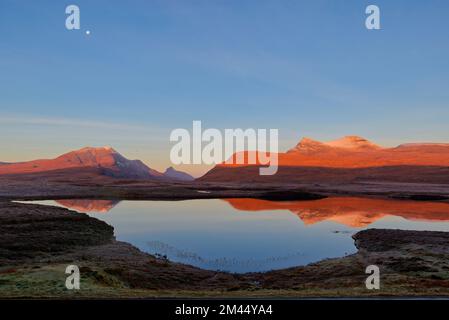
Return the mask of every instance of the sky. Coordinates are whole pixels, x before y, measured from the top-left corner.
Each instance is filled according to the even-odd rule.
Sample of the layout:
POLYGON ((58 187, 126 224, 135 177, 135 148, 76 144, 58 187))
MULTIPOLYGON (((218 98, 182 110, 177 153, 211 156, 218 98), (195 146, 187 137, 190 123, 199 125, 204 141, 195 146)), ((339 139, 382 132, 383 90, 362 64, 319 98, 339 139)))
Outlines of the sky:
MULTIPOLYGON (((204 128, 279 128, 280 150, 287 150, 305 136, 320 140, 330 140, 347 135, 360 135, 386 147, 409 142, 449 142, 449 96, 449 2, 444 0, 416 1, 312 0, 308 1, 264 0, 146 0, 46 1, 0 0, 0 161, 11 162, 53 157, 86 146, 111 146, 128 158, 142 160, 151 167, 161 171, 170 165, 170 132, 177 128, 191 129, 193 120, 201 120, 204 128), (81 30, 67 30, 65 7, 73 3, 80 8, 81 30), (381 30, 367 30, 365 8, 373 3, 380 8, 381 30)), ((183 168, 196 175, 203 173, 207 168, 201 165, 183 168)))

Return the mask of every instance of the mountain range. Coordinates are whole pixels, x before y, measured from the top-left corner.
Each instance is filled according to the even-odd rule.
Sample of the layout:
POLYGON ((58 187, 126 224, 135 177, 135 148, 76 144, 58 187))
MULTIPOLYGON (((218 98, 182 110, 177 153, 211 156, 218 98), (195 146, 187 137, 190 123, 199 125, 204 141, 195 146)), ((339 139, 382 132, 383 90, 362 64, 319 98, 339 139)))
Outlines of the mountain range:
POLYGON ((54 159, 34 160, 34 161, 15 163, 4 163, 0 165, 0 175, 11 174, 25 174, 56 171, 70 170, 70 174, 74 173, 74 169, 82 170, 96 168, 101 175, 103 175, 115 178, 138 179, 165 180, 182 180, 187 181, 195 179, 186 173, 178 171, 170 167, 163 173, 149 167, 139 160, 129 160, 123 156, 111 147, 101 147, 97 148, 87 147, 79 150, 66 153, 54 159))
MULTIPOLYGON (((449 144, 439 143, 410 143, 388 148, 376 144, 360 136, 348 136, 335 140, 323 142, 304 137, 296 146, 284 153, 278 153, 278 172, 273 176, 264 176, 259 174, 260 164, 225 164, 218 164, 197 181, 203 182, 268 183, 312 183, 316 184, 325 183, 336 184, 358 182, 375 182, 380 181, 449 184, 449 144)), ((160 172, 149 167, 140 160, 129 160, 110 147, 86 148, 64 154, 54 159, 35 160, 27 162, 11 163, 0 162, 0 175, 19 175, 36 173, 59 172, 71 177, 91 170, 100 175, 115 178, 172 181, 191 181, 196 180, 187 173, 176 170, 172 167, 167 168, 165 172, 160 172)), ((250 152, 244 151, 244 158, 247 160, 250 152)))
MULTIPOLYGON (((246 182, 309 183, 336 183, 360 181, 384 181, 430 183, 449 183, 449 144, 437 143, 416 143, 404 144, 390 148, 385 148, 358 136, 348 136, 328 142, 322 142, 308 138, 303 138, 296 146, 284 153, 278 153, 278 171, 275 175, 269 176, 258 175, 260 164, 229 164, 223 163, 216 166, 202 177, 199 181, 231 182, 235 181, 246 182)), ((243 157, 249 160, 249 152, 245 151, 243 157)))

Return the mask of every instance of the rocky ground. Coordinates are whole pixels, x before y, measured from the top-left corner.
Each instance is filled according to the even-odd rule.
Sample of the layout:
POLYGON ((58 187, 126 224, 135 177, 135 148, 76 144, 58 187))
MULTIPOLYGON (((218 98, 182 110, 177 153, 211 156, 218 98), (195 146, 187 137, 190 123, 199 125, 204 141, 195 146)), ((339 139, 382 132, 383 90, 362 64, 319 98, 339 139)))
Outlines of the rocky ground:
POLYGON ((38 298, 161 297, 299 297, 322 296, 334 297, 345 296, 449 296, 449 233, 370 229, 357 233, 354 238, 358 253, 341 258, 326 260, 306 266, 263 273, 252 273, 240 275, 203 270, 190 266, 171 262, 142 252, 129 244, 115 240, 112 227, 103 222, 83 214, 60 208, 3 201, 0 205, 0 298, 38 298), (65 267, 70 264, 79 265, 81 272, 81 290, 71 292, 65 288, 65 267), (381 290, 367 290, 365 286, 365 267, 371 264, 379 265, 381 273, 381 290))

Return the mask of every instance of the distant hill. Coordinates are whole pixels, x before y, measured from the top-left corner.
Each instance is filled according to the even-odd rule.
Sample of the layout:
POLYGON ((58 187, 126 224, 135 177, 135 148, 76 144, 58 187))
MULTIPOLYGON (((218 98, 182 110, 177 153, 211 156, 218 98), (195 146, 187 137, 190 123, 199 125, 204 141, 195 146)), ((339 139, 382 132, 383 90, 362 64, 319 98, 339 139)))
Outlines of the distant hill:
MULTIPOLYGON (((138 179, 172 180, 177 178, 172 175, 168 176, 149 167, 139 160, 129 160, 110 147, 101 147, 97 148, 87 147, 82 149, 66 153, 54 159, 37 160, 26 162, 4 164, 0 165, 0 175, 11 174, 27 174, 52 171, 70 169, 70 174, 74 176, 74 169, 82 170, 96 168, 103 175, 115 178, 138 179)), ((183 174, 179 171, 179 175, 183 174)))
POLYGON ((175 170, 173 167, 168 167, 164 173, 164 176, 168 178, 171 178, 176 180, 191 181, 195 180, 195 178, 188 174, 187 173, 175 170))
MULTIPOLYGON (((433 143, 418 143, 406 144, 391 148, 384 148, 358 136, 348 136, 340 139, 328 142, 322 142, 308 138, 304 138, 293 148, 284 153, 278 153, 279 168, 277 173, 272 176, 259 176, 259 164, 219 164, 198 180, 202 181, 243 182, 252 182, 311 183, 315 182, 336 183, 366 180, 371 181, 388 181, 426 183, 449 183, 449 144, 433 143)), ((244 152, 247 160, 249 152, 244 152)))

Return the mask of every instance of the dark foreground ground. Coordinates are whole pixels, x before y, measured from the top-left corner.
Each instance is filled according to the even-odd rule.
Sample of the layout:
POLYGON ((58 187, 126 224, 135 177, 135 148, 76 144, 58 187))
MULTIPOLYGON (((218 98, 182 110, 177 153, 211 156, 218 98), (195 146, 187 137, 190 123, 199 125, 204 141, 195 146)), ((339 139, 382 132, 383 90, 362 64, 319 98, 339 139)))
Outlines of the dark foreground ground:
POLYGON ((36 200, 59 199, 95 199, 118 200, 175 200, 209 198, 255 198, 271 200, 290 200, 313 199, 325 196, 334 196, 345 195, 370 197, 444 201, 449 202, 449 184, 427 183, 418 181, 410 182, 376 181, 367 179, 361 180, 341 181, 336 178, 334 183, 324 182, 294 183, 287 179, 280 183, 270 182, 207 182, 201 180, 192 182, 169 182, 145 180, 136 180, 116 179, 100 175, 95 171, 85 170, 81 172, 64 170, 23 175, 0 175, 0 200, 36 200))
POLYGON ((116 241, 112 227, 87 215, 60 208, 0 201, 0 298, 50 298, 157 297, 291 297, 392 296, 449 296, 449 233, 370 229, 357 233, 354 238, 358 253, 345 257, 327 260, 305 266, 263 273, 252 273, 240 275, 205 270, 160 259, 140 251, 129 244, 116 241), (68 291, 65 287, 65 267, 70 264, 79 265, 81 272, 81 291, 68 291), (367 290, 365 286, 365 267, 372 264, 379 266, 381 273, 381 290, 367 290))

